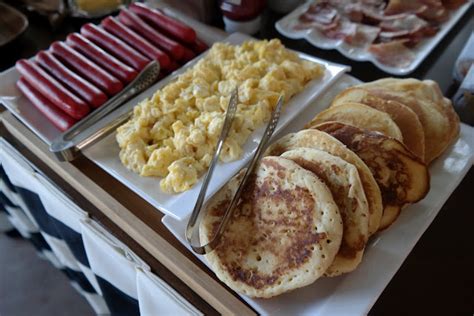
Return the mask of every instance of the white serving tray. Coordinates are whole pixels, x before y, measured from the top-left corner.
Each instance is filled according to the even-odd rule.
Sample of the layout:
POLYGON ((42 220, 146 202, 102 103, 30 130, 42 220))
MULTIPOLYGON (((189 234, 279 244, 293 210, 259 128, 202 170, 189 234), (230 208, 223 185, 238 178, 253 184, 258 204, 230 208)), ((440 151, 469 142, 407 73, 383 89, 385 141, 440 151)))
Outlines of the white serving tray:
POLYGON ((368 52, 366 48, 362 49, 348 44, 341 39, 330 39, 325 36, 315 29, 300 30, 296 31, 292 27, 297 21, 299 16, 306 11, 309 6, 313 1, 308 1, 275 23, 275 27, 281 34, 292 39, 305 39, 315 47, 328 50, 335 49, 347 58, 357 61, 369 61, 382 70, 390 74, 397 75, 405 75, 411 73, 421 64, 434 48, 460 19, 473 3, 470 0, 456 10, 451 12, 450 18, 440 26, 440 29, 435 36, 423 39, 415 48, 411 49, 415 57, 411 63, 406 67, 399 68, 385 65, 379 62, 372 54, 368 52))
MULTIPOLYGON (((191 213, 200 190, 202 182, 202 178, 188 191, 178 194, 168 194, 161 191, 159 184, 160 178, 152 177, 142 177, 124 167, 119 158, 119 148, 113 133, 84 151, 84 155, 94 162, 107 172, 120 181, 144 199, 164 213, 181 220, 191 213)), ((329 87, 345 72, 350 69, 346 66, 332 63, 300 53, 300 57, 322 64, 327 68, 322 78, 311 81, 302 92, 295 96, 287 103, 279 121, 276 132, 282 129, 306 107, 329 87)), ((218 163, 215 170, 215 175, 209 185, 205 200, 211 196, 239 170, 250 160, 257 147, 263 133, 265 126, 263 126, 251 134, 243 148, 244 153, 241 159, 228 163, 218 163)), ((157 89, 175 78, 199 60, 197 58, 154 86, 148 89, 144 93, 125 104, 123 108, 128 108, 128 104, 137 104, 143 99, 152 95, 157 89)), ((235 33, 223 41, 235 44, 239 44, 250 38, 246 35, 235 33)))
MULTIPOLYGON (((311 285, 293 291, 270 299, 252 299, 242 295, 240 297, 259 313, 265 315, 366 315, 422 235, 436 216, 444 204, 474 163, 474 128, 461 123, 461 133, 456 143, 448 148, 445 153, 430 166, 431 188, 428 194, 423 200, 404 209, 395 223, 386 230, 371 238, 364 255, 363 261, 356 270, 349 274, 333 278, 321 278, 311 285)), ((300 129, 317 113, 327 106, 337 93, 350 86, 360 83, 356 78, 345 75, 320 98, 314 107, 307 108, 289 125, 279 133, 283 135, 300 129)), ((162 222, 171 231, 175 237, 189 249, 184 237, 187 219, 180 221, 170 216, 164 216, 162 222)), ((196 256, 207 265, 203 256, 196 256)))

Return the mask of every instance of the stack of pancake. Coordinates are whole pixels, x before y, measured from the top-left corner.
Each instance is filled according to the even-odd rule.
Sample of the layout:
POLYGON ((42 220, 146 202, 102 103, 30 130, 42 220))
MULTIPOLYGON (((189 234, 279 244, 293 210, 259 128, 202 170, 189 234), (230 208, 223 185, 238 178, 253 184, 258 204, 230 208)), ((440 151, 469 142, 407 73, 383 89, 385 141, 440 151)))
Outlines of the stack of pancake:
MULTIPOLYGON (((217 248, 206 256, 211 267, 219 278, 237 292, 253 297, 268 298, 312 283, 321 276, 333 277, 355 270, 361 261, 367 242, 371 236, 391 225, 404 207, 425 197, 429 189, 429 174, 427 165, 440 155, 459 134, 459 120, 449 100, 443 97, 437 84, 428 80, 386 78, 346 89, 337 96, 328 109, 320 113, 301 131, 286 135, 270 146, 252 178, 244 189, 241 200, 217 248)), ((212 238, 225 211, 243 176, 242 170, 208 202, 200 231, 201 242, 206 242, 212 238)))

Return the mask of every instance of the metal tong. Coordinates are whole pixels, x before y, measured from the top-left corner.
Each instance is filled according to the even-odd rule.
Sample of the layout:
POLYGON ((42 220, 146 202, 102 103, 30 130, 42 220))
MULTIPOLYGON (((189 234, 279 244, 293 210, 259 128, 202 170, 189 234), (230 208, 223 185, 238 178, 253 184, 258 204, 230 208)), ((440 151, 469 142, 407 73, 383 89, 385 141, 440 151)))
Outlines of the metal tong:
POLYGON ((196 236, 196 232, 200 229, 199 225, 203 216, 201 211, 208 185, 212 176, 215 166, 217 162, 225 140, 227 137, 233 121, 237 107, 238 101, 238 89, 236 88, 233 92, 230 99, 220 137, 218 141, 216 149, 205 177, 198 197, 195 206, 188 222, 185 234, 187 241, 194 252, 201 255, 211 252, 218 244, 235 208, 241 201, 240 196, 250 176, 254 171, 263 153, 263 151, 275 130, 279 119, 283 101, 283 96, 279 97, 277 104, 266 127, 265 131, 253 157, 252 158, 235 194, 232 199, 225 212, 221 222, 215 234, 207 244, 203 245, 199 243, 195 245, 194 240, 199 240, 199 236, 196 236))
POLYGON ((151 86, 158 78, 160 70, 160 64, 156 61, 151 61, 127 87, 101 107, 90 114, 67 131, 58 136, 53 142, 50 147, 50 151, 57 156, 59 160, 66 161, 70 161, 74 159, 80 151, 98 141, 109 134, 128 119, 131 115, 133 111, 121 114, 110 122, 107 122, 105 126, 99 126, 96 124, 111 112, 118 108, 128 100, 139 93, 151 86))

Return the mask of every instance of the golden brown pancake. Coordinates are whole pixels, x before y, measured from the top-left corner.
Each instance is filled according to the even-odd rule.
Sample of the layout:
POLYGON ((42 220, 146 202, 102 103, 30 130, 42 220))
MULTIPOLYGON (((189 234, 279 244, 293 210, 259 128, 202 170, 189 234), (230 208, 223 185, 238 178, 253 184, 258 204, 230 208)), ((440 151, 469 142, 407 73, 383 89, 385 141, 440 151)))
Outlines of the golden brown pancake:
POLYGON ((329 277, 335 277, 355 270, 362 260, 364 251, 358 251, 353 258, 349 258, 338 254, 329 268, 325 272, 324 276, 329 277))
POLYGON ((378 231, 383 210, 382 201, 380 190, 370 170, 364 162, 353 152, 338 140, 326 133, 313 129, 303 130, 296 133, 289 134, 281 138, 269 147, 266 152, 267 155, 280 155, 286 151, 303 147, 318 149, 329 153, 342 159, 356 167, 363 185, 364 190, 368 204, 369 210, 369 236, 378 231))
POLYGON ((425 139, 423 127, 415 112, 405 105, 399 102, 380 98, 371 93, 367 90, 361 88, 354 87, 343 90, 340 94, 336 96, 331 105, 332 106, 337 106, 347 102, 358 102, 388 114, 397 125, 402 133, 403 138, 403 142, 407 147, 411 151, 420 158, 424 160, 425 139))
POLYGON ((412 109, 417 115, 423 127, 425 136, 425 162, 428 164, 440 155, 459 134, 459 118, 455 112, 449 99, 443 97, 438 85, 434 81, 428 80, 421 81, 416 79, 405 79, 388 78, 362 84, 357 86, 368 90, 373 94, 384 99, 397 101, 406 105, 412 109))
MULTIPOLYGON (((206 258, 219 279, 236 291, 251 297, 267 298, 310 284, 323 275, 332 262, 339 248, 342 236, 342 218, 328 188, 311 172, 304 169, 292 161, 279 157, 264 157, 253 178, 243 191, 241 203, 237 206, 218 245, 206 258)), ((205 243, 213 236, 230 201, 239 184, 242 172, 219 191, 206 206, 207 213, 202 221, 200 232, 201 242, 205 243)))
POLYGON ((306 127, 309 128, 324 122, 331 121, 336 121, 358 127, 364 128, 382 133, 390 137, 403 141, 403 137, 399 128, 388 114, 363 104, 354 102, 349 102, 338 105, 338 107, 331 107, 317 114, 313 119, 306 127))
POLYGON ((380 229, 385 229, 397 218, 401 209, 405 204, 417 202, 423 198, 428 193, 429 187, 429 173, 426 165, 400 142, 379 133, 373 132, 337 122, 327 122, 314 127, 329 134, 343 143, 350 149, 356 153, 367 165, 374 176, 381 191, 384 208, 380 229))
POLYGON ((299 148, 282 153, 281 157, 292 160, 305 169, 311 171, 323 181, 329 189, 338 207, 342 218, 343 226, 343 236, 340 248, 334 261, 325 273, 326 276, 334 276, 350 272, 356 269, 361 260, 368 237, 368 224, 369 214, 368 205, 360 178, 356 167, 340 158, 332 155, 324 151, 310 148, 299 148))

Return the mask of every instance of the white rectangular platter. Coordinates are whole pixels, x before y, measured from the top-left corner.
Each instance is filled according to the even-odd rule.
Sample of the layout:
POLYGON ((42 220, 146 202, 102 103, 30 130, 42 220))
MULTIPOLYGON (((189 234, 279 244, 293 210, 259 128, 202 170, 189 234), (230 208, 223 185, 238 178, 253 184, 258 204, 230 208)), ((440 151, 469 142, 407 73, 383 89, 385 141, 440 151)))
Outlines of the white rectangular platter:
POLYGON ((420 65, 436 46, 461 18, 467 12, 473 1, 469 1, 454 11, 452 11, 449 19, 441 25, 439 31, 432 37, 423 39, 418 45, 411 50, 414 52, 415 57, 410 64, 405 67, 394 67, 382 64, 365 48, 357 48, 345 42, 341 39, 330 39, 325 36, 315 29, 296 30, 292 29, 299 16, 306 11, 313 1, 308 1, 300 6, 280 20, 276 22, 275 27, 282 35, 292 39, 306 39, 309 43, 318 48, 328 50, 335 49, 348 58, 357 61, 370 61, 381 70, 394 75, 405 75, 411 73, 420 65))
MULTIPOLYGON (((311 285, 270 299, 252 299, 245 296, 240 297, 262 315, 366 315, 422 235, 436 216, 443 205, 458 185, 474 163, 474 128, 461 123, 461 132, 458 140, 440 157, 430 166, 431 188, 428 195, 421 201, 406 208, 395 223, 386 230, 372 238, 366 248, 362 262, 356 270, 348 274, 333 278, 321 278, 311 285)), ((338 92, 360 82, 352 77, 345 75, 318 100, 315 106, 310 107, 300 113, 298 118, 280 132, 281 136, 300 129, 317 113, 326 107, 338 92)), ((168 216, 164 216, 162 222, 173 234, 177 239, 187 247, 184 236, 187 219, 180 221, 168 216)), ((206 264, 203 256, 197 257, 206 264)))
MULTIPOLYGON (((84 151, 84 155, 96 163, 103 169, 128 187, 148 202, 163 212, 181 220, 191 213, 200 190, 203 178, 191 189, 179 194, 168 194, 160 191, 159 178, 149 177, 141 177, 123 166, 119 158, 119 148, 115 139, 115 134, 112 134, 84 151)), ((335 82, 344 72, 349 71, 348 67, 332 63, 304 54, 299 54, 302 58, 322 64, 327 68, 322 78, 311 81, 303 91, 289 100, 282 114, 276 131, 280 130, 292 121, 300 112, 311 104, 313 100, 321 94, 335 82)), ((244 153, 241 159, 228 163, 217 163, 213 178, 209 185, 206 198, 211 196, 239 170, 250 160, 257 147, 263 133, 265 126, 252 133, 243 148, 244 153)), ((150 88, 141 95, 131 100, 128 104, 136 104, 145 98, 150 96, 159 88, 174 79, 199 60, 198 58, 167 78, 150 88)), ((233 44, 239 44, 250 38, 246 35, 235 33, 223 41, 233 44)), ((127 103, 123 108, 128 108, 127 103)))

